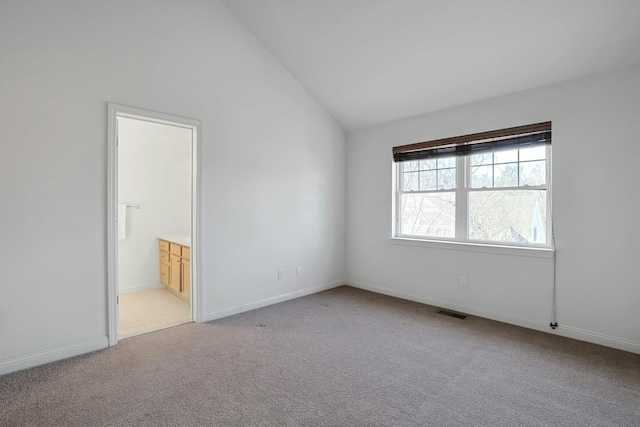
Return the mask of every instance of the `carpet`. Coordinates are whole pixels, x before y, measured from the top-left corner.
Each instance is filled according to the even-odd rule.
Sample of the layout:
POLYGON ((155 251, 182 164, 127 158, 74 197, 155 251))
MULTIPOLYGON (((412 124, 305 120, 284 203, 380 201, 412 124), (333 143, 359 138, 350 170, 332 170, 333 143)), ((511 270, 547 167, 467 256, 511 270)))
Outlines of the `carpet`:
POLYGON ((123 340, 115 347, 0 377, 0 426, 553 426, 640 426, 640 355, 629 353, 470 316, 463 320, 435 313, 437 308, 344 286, 338 288, 204 324, 188 324, 123 340))

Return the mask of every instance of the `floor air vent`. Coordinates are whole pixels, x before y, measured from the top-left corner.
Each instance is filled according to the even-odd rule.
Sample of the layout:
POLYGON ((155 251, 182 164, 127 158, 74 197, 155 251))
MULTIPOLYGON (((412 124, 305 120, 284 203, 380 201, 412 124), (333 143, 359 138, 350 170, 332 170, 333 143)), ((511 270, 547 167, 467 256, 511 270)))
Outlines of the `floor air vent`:
POLYGON ((462 314, 445 310, 441 309, 436 312, 439 314, 441 314, 460 319, 464 319, 468 316, 463 314, 462 314))

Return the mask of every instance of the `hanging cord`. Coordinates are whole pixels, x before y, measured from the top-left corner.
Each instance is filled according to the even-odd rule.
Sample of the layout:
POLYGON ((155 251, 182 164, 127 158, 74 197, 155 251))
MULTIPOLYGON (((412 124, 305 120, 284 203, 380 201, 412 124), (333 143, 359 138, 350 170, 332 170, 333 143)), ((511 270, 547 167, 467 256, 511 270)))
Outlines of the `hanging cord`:
MULTIPOLYGON (((553 254, 553 279, 552 296, 551 317, 551 321, 549 325, 552 329, 556 329, 558 327, 557 318, 557 285, 556 281, 557 261, 555 238, 552 202, 551 197, 548 196, 549 210, 551 225, 551 235, 553 254)), ((551 185, 551 166, 549 161, 547 161, 547 185, 549 189, 551 185)), ((551 194, 548 190, 547 195, 551 194)), ((550 152, 550 148, 548 148, 548 152, 550 152)), ((549 159, 550 155, 546 157, 549 159)))
POLYGON ((552 232, 553 256, 553 279, 552 300, 551 317, 551 321, 549 326, 553 329, 556 329, 558 327, 557 318, 557 296, 556 273, 557 259, 555 247, 555 236, 553 228, 553 222, 552 225, 552 232))

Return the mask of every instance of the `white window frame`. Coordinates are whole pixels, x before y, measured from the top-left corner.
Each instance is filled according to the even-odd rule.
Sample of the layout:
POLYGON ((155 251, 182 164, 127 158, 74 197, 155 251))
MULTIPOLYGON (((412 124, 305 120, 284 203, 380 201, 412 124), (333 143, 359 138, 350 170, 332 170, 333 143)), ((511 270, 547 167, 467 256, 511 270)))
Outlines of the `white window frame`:
POLYGON ((451 192, 450 190, 403 191, 403 162, 394 163, 393 172, 393 182, 394 196, 392 206, 393 212, 392 239, 397 239, 414 241, 451 243, 514 248, 553 250, 552 202, 551 155, 551 145, 546 145, 546 185, 517 187, 479 188, 470 188, 471 155, 456 156, 456 186, 454 190, 456 199, 455 212, 455 238, 401 234, 401 219, 400 203, 402 194, 408 194, 451 192), (469 214, 468 210, 470 193, 484 191, 499 191, 520 190, 546 190, 546 244, 470 239, 468 235, 469 214))

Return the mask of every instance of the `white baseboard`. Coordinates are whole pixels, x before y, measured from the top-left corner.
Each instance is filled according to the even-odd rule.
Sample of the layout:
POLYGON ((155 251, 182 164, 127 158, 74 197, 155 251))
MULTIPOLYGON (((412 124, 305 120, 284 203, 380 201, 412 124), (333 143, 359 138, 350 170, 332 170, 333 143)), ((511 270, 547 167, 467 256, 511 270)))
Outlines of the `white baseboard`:
POLYGON ((0 375, 6 374, 56 361, 107 348, 108 346, 108 339, 105 337, 97 340, 74 344, 43 351, 30 354, 9 359, 4 361, 0 361, 0 375))
POLYGON ((164 286, 160 284, 156 284, 158 285, 144 285, 124 287, 120 287, 119 290, 119 295, 127 294, 132 293, 147 291, 149 290, 164 289, 164 286))
POLYGON ((342 280, 336 282, 320 285, 310 288, 304 289, 290 293, 269 298, 262 300, 249 303, 238 306, 227 308, 204 314, 203 318, 203 322, 206 322, 245 312, 297 298, 309 295, 334 288, 344 285, 346 282, 342 280))
POLYGON ((346 281, 346 285, 365 290, 425 304, 436 306, 476 316, 552 334, 613 348, 630 352, 640 354, 640 343, 620 338, 565 325, 561 325, 555 329, 551 329, 548 322, 518 317, 506 314, 455 303, 421 297, 396 291, 388 288, 360 283, 351 281, 346 281))
MULTIPOLYGON (((2 375, 64 359, 99 350, 104 349, 108 347, 108 338, 105 337, 98 340, 74 344, 17 357, 5 360, 0 362, 0 375, 2 375)), ((254 302, 209 313, 203 316, 205 322, 274 304, 316 293, 344 285, 346 283, 343 280, 318 286, 254 302)))

